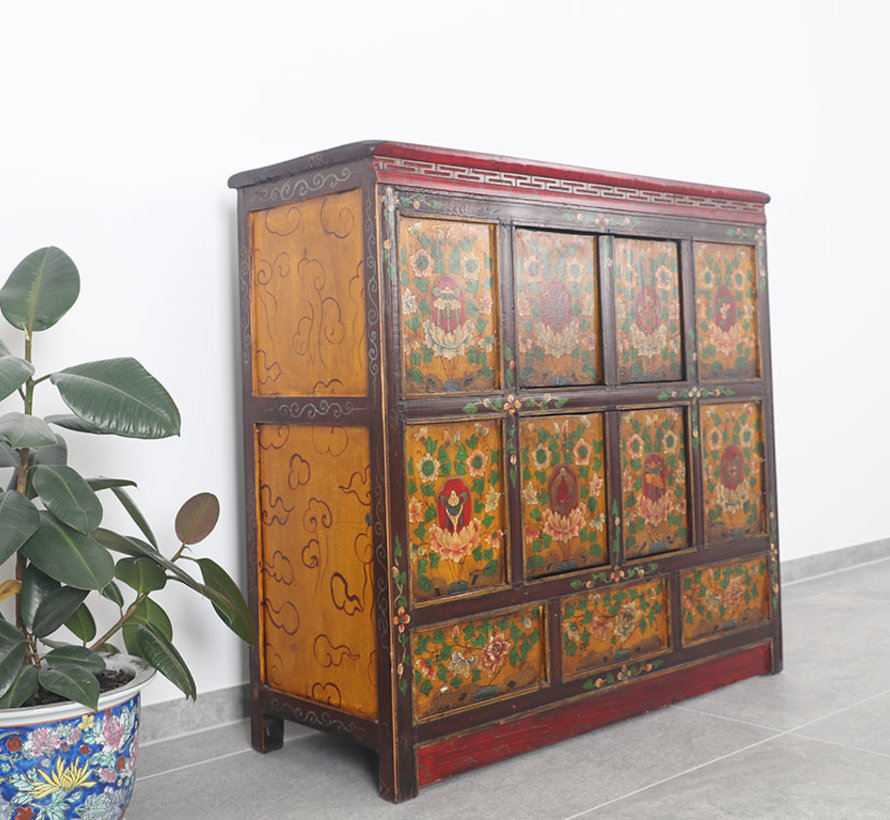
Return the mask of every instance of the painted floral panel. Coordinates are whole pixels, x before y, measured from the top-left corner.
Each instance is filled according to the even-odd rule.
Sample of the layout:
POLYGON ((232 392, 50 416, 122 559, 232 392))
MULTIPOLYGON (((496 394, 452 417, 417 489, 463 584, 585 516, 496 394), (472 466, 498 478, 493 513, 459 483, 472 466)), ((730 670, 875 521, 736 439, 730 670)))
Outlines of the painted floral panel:
POLYGON ((487 391, 499 387, 495 308, 496 284, 493 269, 493 229, 492 225, 430 219, 400 218, 398 228, 404 392, 408 395, 487 391))
POLYGON ((768 581, 767 560, 765 556, 756 559, 697 569, 682 576, 682 597, 683 639, 689 641, 704 638, 724 631, 758 625, 769 618, 768 581))
POLYGON ((701 379, 708 380, 755 378, 759 376, 759 352, 757 306, 757 289, 755 271, 755 255, 753 247, 710 243, 694 243, 694 256, 699 366, 701 379))
POLYGON ((544 639, 543 606, 537 606, 480 619, 436 626, 419 630, 413 636, 412 654, 414 661, 414 706, 416 719, 420 719, 471 706, 496 698, 518 694, 546 684, 546 643, 544 639))
POLYGON ((615 238, 614 243, 614 279, 617 333, 618 377, 621 382, 651 382, 677 380, 683 377, 677 244, 672 242, 615 238))
POLYGON ((706 540, 711 541, 762 533, 763 529, 763 481, 762 477, 763 449, 761 435, 760 407, 756 402, 724 404, 703 404, 701 412, 702 423, 703 471, 706 540))
POLYGON ((139 717, 139 694, 121 703, 99 712, 47 722, 0 728, 0 818, 60 820, 71 817, 86 820, 105 820, 122 817, 134 789, 139 717))
POLYGON ((522 475, 523 552, 527 576, 536 576, 601 564, 607 561, 603 419, 601 414, 523 418, 520 422, 520 440, 522 475))
POLYGON ((496 419, 476 422, 455 422, 406 426, 405 444, 408 527, 410 540, 411 592, 413 601, 424 601, 505 583, 506 579, 504 552, 505 520, 501 425, 496 419))
POLYGON ((600 327, 596 265, 596 239, 591 236, 564 234, 543 231, 517 230, 514 249, 518 350, 519 381, 524 387, 592 384, 602 382, 600 327))
POLYGON ((686 457, 683 411, 677 407, 624 412, 621 421, 622 457, 622 480, 625 558, 632 558, 685 548, 690 543, 687 518, 686 457))
POLYGON ((604 588, 598 591, 568 598, 563 601, 561 626, 564 676, 569 677, 599 668, 651 656, 669 648, 669 609, 666 580, 662 579, 651 579, 643 583, 604 588))

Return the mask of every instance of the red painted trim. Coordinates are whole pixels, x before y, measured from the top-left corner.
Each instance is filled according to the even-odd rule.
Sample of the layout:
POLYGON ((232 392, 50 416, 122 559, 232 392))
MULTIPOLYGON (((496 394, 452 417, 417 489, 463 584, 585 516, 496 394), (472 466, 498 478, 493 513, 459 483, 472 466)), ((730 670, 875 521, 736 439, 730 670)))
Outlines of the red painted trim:
POLYGON ((769 195, 756 191, 670 180, 549 163, 471 152, 394 142, 383 142, 370 149, 373 156, 412 160, 430 163, 459 166, 524 175, 550 177, 561 179, 582 181, 598 185, 644 190, 753 203, 763 206, 770 200, 769 195))
POLYGON ((771 644, 764 644, 707 662, 691 665, 642 679, 565 704, 504 722, 494 724, 457 736, 431 742, 417 748, 418 780, 421 787, 450 776, 550 744, 629 717, 664 707, 681 700, 699 695, 754 675, 770 673, 771 644))

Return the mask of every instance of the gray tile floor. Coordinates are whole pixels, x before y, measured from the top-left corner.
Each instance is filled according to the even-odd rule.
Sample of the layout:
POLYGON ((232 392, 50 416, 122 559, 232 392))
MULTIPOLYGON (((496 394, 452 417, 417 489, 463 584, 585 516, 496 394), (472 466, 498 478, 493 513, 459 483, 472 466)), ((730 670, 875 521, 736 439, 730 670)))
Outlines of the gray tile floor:
POLYGON ((127 820, 225 820, 237 818, 531 818, 538 820, 585 818, 856 818, 890 818, 890 558, 784 586, 785 671, 778 676, 753 678, 658 712, 636 718, 424 788, 415 800, 392 806, 377 795, 375 756, 359 747, 301 727, 289 728, 284 749, 265 756, 250 750, 246 721, 147 745, 141 748, 136 789, 127 820))

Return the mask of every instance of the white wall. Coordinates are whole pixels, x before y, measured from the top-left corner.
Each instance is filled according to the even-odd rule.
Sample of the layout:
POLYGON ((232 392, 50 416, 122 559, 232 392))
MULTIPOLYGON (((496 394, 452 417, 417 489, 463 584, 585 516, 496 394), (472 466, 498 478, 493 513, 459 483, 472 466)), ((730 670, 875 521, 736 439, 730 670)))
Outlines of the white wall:
MULTIPOLYGON (((886 537, 884 465, 890 444, 886 414, 890 287, 885 237, 890 218, 887 149, 890 6, 885 0, 795 1, 500 2, 339 2, 91 2, 6 0, 0 7, 0 280, 28 251, 56 243, 74 257, 83 277, 82 299, 58 328, 39 339, 35 354, 42 371, 93 358, 133 354, 164 382, 179 403, 184 419, 182 438, 161 442, 101 441, 95 451, 77 441, 73 458, 89 472, 130 476, 140 481, 139 501, 169 544, 177 505, 194 492, 209 488, 221 496, 222 520, 206 549, 242 579, 234 196, 225 186, 229 174, 359 139, 393 139, 769 191, 768 218, 781 534, 785 559, 886 537)), ((209 610, 175 589, 163 598, 177 625, 177 640, 203 692, 246 680, 244 653, 209 610)), ((176 697, 174 687, 160 680, 146 693, 148 703, 176 697)))

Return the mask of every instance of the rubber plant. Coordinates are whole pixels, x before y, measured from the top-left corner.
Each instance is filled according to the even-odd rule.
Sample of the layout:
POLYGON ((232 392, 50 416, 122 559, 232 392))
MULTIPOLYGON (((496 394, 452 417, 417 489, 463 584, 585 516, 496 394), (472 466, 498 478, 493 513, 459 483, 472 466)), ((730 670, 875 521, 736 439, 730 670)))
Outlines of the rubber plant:
POLYGON ((0 598, 11 617, 0 616, 0 708, 16 708, 47 692, 96 709, 106 654, 124 650, 141 657, 193 699, 197 694, 193 676, 174 643, 170 618, 152 596, 173 581, 208 600, 225 623, 244 641, 252 643, 253 626, 243 596, 229 575, 211 558, 194 556, 190 548, 208 535, 216 524, 220 505, 214 495, 204 492, 188 500, 176 515, 174 528, 180 546, 167 557, 128 490, 136 484, 125 478, 85 477, 67 462, 67 443, 59 431, 155 440, 180 433, 180 411, 162 385, 134 358, 114 358, 74 365, 52 373, 37 374, 32 358, 36 335, 55 326, 78 299, 81 278, 71 258, 55 246, 34 251, 18 264, 0 290, 0 312, 23 342, 23 355, 15 355, 0 338, 0 465, 12 477, 0 497, 0 573, 0 598), (71 413, 39 416, 34 413, 36 394, 53 386, 71 413), (127 535, 102 526, 104 503, 121 504, 133 526, 127 535), (100 602, 103 618, 92 614, 100 602))

